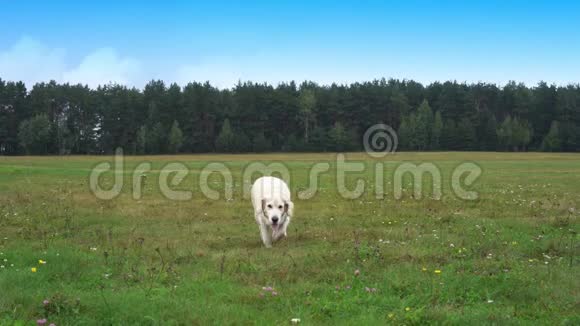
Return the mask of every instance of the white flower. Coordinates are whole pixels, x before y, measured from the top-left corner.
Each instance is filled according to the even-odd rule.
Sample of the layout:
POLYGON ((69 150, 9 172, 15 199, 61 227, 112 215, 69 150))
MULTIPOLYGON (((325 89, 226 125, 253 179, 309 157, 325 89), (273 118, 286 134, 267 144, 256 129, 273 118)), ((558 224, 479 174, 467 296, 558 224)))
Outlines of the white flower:
POLYGON ((493 303, 494 301, 490 299, 489 300, 488 298, 487 303, 493 303))
POLYGON ((297 324, 301 322, 302 321, 298 318, 292 318, 291 321, 293 324, 297 324))

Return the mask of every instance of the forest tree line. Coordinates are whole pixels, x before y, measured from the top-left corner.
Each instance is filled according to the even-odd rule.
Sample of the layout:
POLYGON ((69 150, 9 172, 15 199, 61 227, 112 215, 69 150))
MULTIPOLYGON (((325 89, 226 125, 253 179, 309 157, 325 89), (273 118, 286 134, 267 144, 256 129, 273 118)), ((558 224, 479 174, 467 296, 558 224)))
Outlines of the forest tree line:
POLYGON ((336 151, 362 151, 362 136, 367 128, 378 123, 386 123, 398 131, 399 150, 422 151, 435 150, 504 151, 580 151, 580 85, 556 86, 541 82, 532 88, 520 83, 510 82, 502 87, 487 83, 470 84, 453 82, 423 84, 409 80, 378 80, 347 85, 320 85, 310 82, 281 84, 277 86, 248 82, 241 83, 230 89, 218 89, 207 83, 192 82, 183 87, 158 80, 151 81, 142 90, 114 84, 106 85, 94 89, 81 85, 60 84, 55 82, 37 83, 28 91, 22 82, 0 81, 0 155, 37 154, 96 154, 111 153, 119 146, 128 154, 190 153, 207 152, 336 151))

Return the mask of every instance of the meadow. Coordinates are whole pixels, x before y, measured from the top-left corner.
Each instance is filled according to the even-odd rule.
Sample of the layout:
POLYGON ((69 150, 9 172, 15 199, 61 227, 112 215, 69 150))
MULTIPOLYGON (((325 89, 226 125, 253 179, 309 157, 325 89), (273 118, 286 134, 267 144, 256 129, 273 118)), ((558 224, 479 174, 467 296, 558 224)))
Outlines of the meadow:
MULTIPOLYGON (((265 325, 298 323, 302 325, 451 324, 509 324, 580 325, 580 246, 578 238, 580 209, 580 154, 451 152, 447 153, 399 153, 374 160, 362 153, 347 153, 346 159, 367 165, 365 171, 348 174, 347 186, 352 188, 356 179, 366 180, 365 193, 358 199, 345 199, 336 191, 335 154, 281 154, 138 156, 127 157, 121 174, 125 180, 121 195, 111 200, 98 199, 89 189, 89 173, 98 162, 113 161, 111 156, 25 157, 0 157, 0 325, 37 325, 37 321, 65 325, 265 325), (291 171, 290 187, 295 193, 308 187, 308 169, 317 162, 330 162, 332 171, 321 175, 316 195, 308 200, 295 199, 295 215, 286 238, 267 250, 261 243, 250 202, 242 196, 241 174, 250 162, 283 162, 291 171), (414 198, 410 176, 405 176, 403 198, 394 199, 392 172, 403 162, 431 162, 440 169, 443 183, 441 200, 431 198, 430 179, 426 178, 423 198, 414 198), (197 184, 201 170, 210 162, 222 162, 234 173, 234 199, 211 200, 202 195, 197 184), (191 171, 174 189, 193 190, 193 198, 181 201, 167 199, 158 188, 159 171, 169 162, 181 162, 191 171), (482 168, 482 174, 468 189, 478 193, 478 200, 462 200, 453 193, 450 182, 453 169, 462 162, 473 162, 482 168), (151 162, 152 170, 140 176, 143 182, 142 197, 134 200, 131 184, 134 168, 141 162, 151 162), (376 162, 384 163, 385 198, 376 199, 374 169, 376 162)), ((223 181, 217 175, 209 177, 212 188, 223 191, 223 181)), ((103 184, 111 184, 115 174, 105 173, 103 184)))

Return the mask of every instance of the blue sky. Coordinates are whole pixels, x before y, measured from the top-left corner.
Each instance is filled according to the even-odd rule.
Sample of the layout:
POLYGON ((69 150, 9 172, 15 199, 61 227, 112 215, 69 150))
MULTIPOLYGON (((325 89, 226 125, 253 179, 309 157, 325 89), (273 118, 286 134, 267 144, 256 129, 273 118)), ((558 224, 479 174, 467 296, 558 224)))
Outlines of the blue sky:
POLYGON ((2 1, 0 15, 0 79, 23 80, 28 84, 54 79, 60 82, 80 82, 95 86, 109 81, 140 87, 153 78, 184 85, 189 81, 209 81, 220 87, 231 87, 240 79, 276 84, 282 81, 307 79, 325 84, 333 82, 346 83, 384 77, 416 80, 427 83, 438 80, 481 81, 504 84, 510 79, 532 85, 541 80, 558 84, 576 83, 580 81, 580 1, 290 1, 111 1, 2 1))

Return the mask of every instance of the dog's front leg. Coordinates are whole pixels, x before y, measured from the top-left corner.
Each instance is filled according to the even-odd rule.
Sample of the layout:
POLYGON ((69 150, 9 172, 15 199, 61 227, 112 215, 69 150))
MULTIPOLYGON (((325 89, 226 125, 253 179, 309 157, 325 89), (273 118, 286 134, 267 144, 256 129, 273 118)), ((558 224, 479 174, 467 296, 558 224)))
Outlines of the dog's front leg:
POLYGON ((278 241, 280 239, 287 236, 286 231, 288 224, 289 223, 284 223, 278 230, 273 233, 273 239, 274 241, 278 241))
POLYGON ((267 226, 263 224, 260 224, 260 231, 262 240, 264 244, 267 248, 271 248, 272 246, 272 238, 270 233, 268 230, 267 226))

